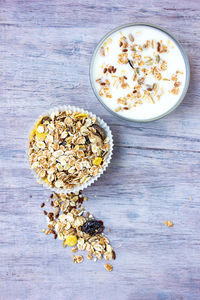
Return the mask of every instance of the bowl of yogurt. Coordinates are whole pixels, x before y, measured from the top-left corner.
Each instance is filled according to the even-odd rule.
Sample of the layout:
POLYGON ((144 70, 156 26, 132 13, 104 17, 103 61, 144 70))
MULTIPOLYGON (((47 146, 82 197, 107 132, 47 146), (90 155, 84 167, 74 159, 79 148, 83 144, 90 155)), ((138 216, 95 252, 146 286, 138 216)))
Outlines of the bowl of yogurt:
POLYGON ((174 110, 181 102, 185 96, 189 85, 190 75, 190 68, 187 56, 179 42, 169 33, 160 27, 144 23, 134 23, 121 26, 115 29, 104 36, 97 46, 93 54, 90 66, 90 79, 92 88, 97 98, 104 107, 110 112, 116 116, 129 121, 140 122, 147 122, 156 120, 165 116, 174 110))

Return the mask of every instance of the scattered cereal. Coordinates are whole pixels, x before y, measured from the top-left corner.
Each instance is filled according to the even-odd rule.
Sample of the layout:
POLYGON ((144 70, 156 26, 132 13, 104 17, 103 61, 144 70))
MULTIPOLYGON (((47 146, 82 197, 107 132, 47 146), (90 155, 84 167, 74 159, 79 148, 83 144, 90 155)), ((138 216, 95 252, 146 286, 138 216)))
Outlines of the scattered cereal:
POLYGON ((72 250, 73 254, 74 253, 78 251, 78 248, 77 247, 73 247, 72 250))
POLYGON ((164 222, 166 226, 171 227, 174 225, 171 221, 166 221, 164 222))
POLYGON ((78 264, 83 262, 83 256, 79 255, 75 256, 73 256, 73 260, 75 264, 76 262, 78 264))
POLYGON ((93 258, 92 254, 88 254, 87 257, 87 259, 92 260, 93 258))
POLYGON ((113 266, 112 265, 107 263, 107 264, 104 265, 105 269, 110 272, 113 270, 113 266))
MULTIPOLYGON (((44 232, 48 235, 52 234, 56 238, 60 239, 63 243, 63 247, 72 246, 72 253, 79 251, 88 251, 87 259, 92 260, 100 260, 104 259, 109 261, 115 259, 116 257, 115 253, 107 237, 103 234, 104 227, 103 222, 95 219, 89 212, 85 213, 84 207, 82 205, 83 200, 85 199, 80 191, 79 193, 75 193, 63 194, 54 193, 50 198, 52 199, 50 204, 50 208, 54 210, 47 213, 48 221, 48 229, 44 232), (55 209, 57 210, 55 214, 55 209)), ((73 257, 73 261, 76 263, 81 263, 83 260, 83 256, 79 255, 73 257)))

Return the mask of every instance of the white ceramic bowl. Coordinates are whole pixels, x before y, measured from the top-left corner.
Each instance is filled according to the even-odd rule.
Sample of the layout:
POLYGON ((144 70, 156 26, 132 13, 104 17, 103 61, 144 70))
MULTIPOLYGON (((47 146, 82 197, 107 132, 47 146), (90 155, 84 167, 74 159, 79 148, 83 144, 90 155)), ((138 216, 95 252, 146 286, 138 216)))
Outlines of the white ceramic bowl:
POLYGON ((156 120, 161 118, 167 115, 173 111, 177 107, 178 107, 184 98, 187 92, 189 84, 190 78, 190 70, 189 61, 187 56, 180 43, 175 39, 173 35, 162 28, 161 27, 146 23, 130 23, 132 24, 128 24, 120 26, 116 28, 108 33, 101 39, 96 48, 94 51, 91 61, 90 66, 90 80, 92 88, 98 100, 109 112, 115 116, 128 121, 135 122, 148 122, 156 120), (95 86, 95 80, 93 75, 93 71, 95 63, 95 60, 100 48, 103 44, 112 34, 125 28, 132 27, 134 26, 146 26, 159 30, 169 36, 169 38, 173 41, 180 51, 182 55, 185 64, 186 76, 184 87, 182 92, 179 97, 178 101, 176 101, 172 107, 171 107, 166 111, 155 117, 144 119, 131 118, 121 115, 113 110, 107 106, 100 96, 95 86))

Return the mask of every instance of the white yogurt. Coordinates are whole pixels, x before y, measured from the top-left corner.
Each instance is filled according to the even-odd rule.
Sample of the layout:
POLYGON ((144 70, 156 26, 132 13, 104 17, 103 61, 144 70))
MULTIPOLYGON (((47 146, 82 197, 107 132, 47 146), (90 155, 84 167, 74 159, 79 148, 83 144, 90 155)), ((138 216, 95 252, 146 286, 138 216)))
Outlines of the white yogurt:
POLYGON ((94 59, 93 68, 91 74, 94 88, 104 104, 113 111, 126 118, 141 121, 157 118, 170 110, 179 100, 182 94, 185 84, 186 78, 186 65, 182 54, 179 48, 175 42, 170 36, 158 29, 144 25, 127 27, 111 34, 106 41, 102 43, 94 59), (119 61, 121 53, 125 63, 123 64, 119 61), (111 68, 111 73, 107 70, 111 68))

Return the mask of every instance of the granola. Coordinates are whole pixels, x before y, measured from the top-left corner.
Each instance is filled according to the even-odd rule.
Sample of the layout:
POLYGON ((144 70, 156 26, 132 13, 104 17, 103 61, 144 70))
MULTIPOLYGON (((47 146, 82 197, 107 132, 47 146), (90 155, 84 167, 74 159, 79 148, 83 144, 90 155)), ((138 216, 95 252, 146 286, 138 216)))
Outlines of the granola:
MULTIPOLYGON (((47 213, 48 227, 46 231, 45 230, 46 235, 52 235, 56 238, 61 239, 64 247, 68 246, 72 247, 72 253, 79 251, 88 251, 87 258, 89 260, 102 260, 103 258, 108 261, 116 258, 115 252, 110 244, 109 239, 105 236, 103 232, 104 228, 103 222, 95 219, 89 212, 85 213, 85 210, 82 204, 85 198, 80 191, 79 193, 60 194, 54 193, 51 196, 51 207, 53 207, 53 211, 47 213)), ((79 263, 83 261, 83 256, 77 255, 73 255, 73 260, 75 263, 79 263)))
POLYGON ((47 116, 43 116, 38 122, 36 126, 31 132, 29 146, 29 160, 31 168, 35 171, 42 180, 46 182, 52 187, 63 189, 70 189, 86 182, 91 178, 97 175, 104 165, 108 156, 110 147, 109 144, 109 139, 106 135, 104 129, 100 127, 95 117, 90 117, 87 113, 73 112, 69 111, 54 112, 47 116))

